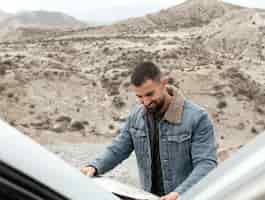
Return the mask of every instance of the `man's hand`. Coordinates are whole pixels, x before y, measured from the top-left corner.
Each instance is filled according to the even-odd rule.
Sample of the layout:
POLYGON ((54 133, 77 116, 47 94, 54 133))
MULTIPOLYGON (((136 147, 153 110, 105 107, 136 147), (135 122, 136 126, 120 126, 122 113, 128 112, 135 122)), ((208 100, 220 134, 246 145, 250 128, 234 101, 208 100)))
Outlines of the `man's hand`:
POLYGON ((172 192, 166 195, 161 197, 160 200, 180 200, 180 196, 179 193, 175 192, 172 192))
POLYGON ((89 177, 95 176, 96 172, 96 169, 94 167, 90 166, 85 166, 87 167, 83 167, 80 171, 87 176, 91 176, 89 177))

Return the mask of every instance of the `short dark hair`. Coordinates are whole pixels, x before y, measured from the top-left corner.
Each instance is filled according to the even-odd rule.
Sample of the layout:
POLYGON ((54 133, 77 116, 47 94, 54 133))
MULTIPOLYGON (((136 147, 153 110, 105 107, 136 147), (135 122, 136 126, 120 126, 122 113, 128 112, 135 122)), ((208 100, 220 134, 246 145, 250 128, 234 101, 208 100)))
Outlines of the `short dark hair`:
POLYGON ((161 81, 160 80, 161 76, 161 72, 158 66, 151 62, 143 62, 139 64, 134 68, 134 69, 131 76, 131 84, 135 85, 136 86, 140 86, 147 80, 161 81))

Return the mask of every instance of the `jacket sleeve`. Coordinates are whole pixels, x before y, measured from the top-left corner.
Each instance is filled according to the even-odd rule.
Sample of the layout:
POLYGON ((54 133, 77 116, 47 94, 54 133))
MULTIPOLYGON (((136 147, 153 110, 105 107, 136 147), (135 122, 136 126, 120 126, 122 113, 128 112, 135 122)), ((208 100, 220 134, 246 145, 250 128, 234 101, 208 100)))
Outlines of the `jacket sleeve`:
POLYGON ((91 166, 95 167, 97 171, 97 175, 103 174, 107 172, 112 169, 119 164, 124 160, 128 158, 130 154, 133 150, 133 144, 131 136, 129 132, 129 129, 131 121, 131 117, 129 116, 123 127, 121 129, 119 134, 112 142, 112 144, 107 147, 102 154, 91 162, 90 161, 89 166, 91 166))
POLYGON ((216 144, 215 139, 215 135, 213 125, 209 118, 207 113, 205 111, 201 111, 197 122, 195 122, 191 141, 191 154, 192 158, 193 170, 189 176, 185 180, 185 181, 174 190, 180 194, 185 192, 198 182, 205 176, 213 169, 217 166, 216 144))

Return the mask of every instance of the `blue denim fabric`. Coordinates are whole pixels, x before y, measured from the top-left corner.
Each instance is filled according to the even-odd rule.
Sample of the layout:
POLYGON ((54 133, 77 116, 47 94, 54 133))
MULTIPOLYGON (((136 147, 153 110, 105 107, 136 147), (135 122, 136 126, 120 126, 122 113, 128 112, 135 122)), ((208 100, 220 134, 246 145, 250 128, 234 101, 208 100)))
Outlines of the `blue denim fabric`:
MULTIPOLYGON (((177 124, 164 119, 159 123, 160 151, 161 164, 163 179, 164 189, 166 193, 175 191, 181 194, 185 192, 200 180, 208 173, 217 166, 216 146, 214 128, 212 123, 206 111, 197 105, 189 101, 185 100, 183 104, 183 109, 181 119, 177 124)), ((150 192, 152 183, 151 180, 151 156, 148 129, 145 110, 142 105, 138 105, 133 108, 130 114, 120 133, 99 157, 94 160, 89 164, 97 168, 98 174, 102 174, 110 170, 120 163, 130 155, 133 150, 135 151, 139 172, 140 181, 143 189, 150 192)))

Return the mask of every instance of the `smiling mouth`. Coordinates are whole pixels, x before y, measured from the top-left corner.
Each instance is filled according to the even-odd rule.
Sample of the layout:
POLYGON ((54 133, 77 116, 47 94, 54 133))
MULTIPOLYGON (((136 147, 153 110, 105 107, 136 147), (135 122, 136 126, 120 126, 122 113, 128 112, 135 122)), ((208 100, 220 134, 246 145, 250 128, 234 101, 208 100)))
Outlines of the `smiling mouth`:
POLYGON ((155 107, 155 103, 152 103, 147 106, 146 107, 151 109, 155 107))

